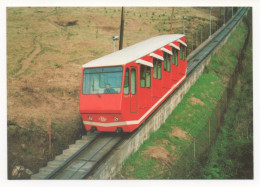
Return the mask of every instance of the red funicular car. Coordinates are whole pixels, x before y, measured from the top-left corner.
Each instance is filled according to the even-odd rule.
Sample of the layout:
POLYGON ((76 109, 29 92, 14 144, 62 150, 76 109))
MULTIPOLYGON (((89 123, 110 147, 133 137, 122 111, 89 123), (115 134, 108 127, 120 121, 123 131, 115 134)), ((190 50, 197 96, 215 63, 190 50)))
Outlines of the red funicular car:
POLYGON ((186 37, 181 34, 171 34, 169 35, 163 35, 151 38, 121 50, 89 62, 82 66, 82 75, 79 110, 86 130, 111 131, 116 131, 131 132, 141 125, 144 120, 183 82, 186 77, 186 69, 187 65, 186 54, 186 37))

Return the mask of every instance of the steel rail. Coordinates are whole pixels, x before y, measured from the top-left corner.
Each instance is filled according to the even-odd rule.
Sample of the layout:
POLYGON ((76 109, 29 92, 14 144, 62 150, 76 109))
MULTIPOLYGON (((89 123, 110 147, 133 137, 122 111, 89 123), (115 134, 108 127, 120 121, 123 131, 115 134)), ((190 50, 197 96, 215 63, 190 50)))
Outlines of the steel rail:
MULTIPOLYGON (((74 172, 70 177, 71 178, 82 168, 85 166, 86 166, 87 162, 88 164, 90 160, 94 158, 95 158, 95 157, 99 152, 105 148, 105 146, 106 146, 116 137, 111 136, 109 140, 102 146, 97 150, 99 151, 96 151, 94 155, 91 156, 93 157, 91 157, 83 164, 75 171, 74 172)), ((96 166, 97 168, 97 164, 99 163, 96 163, 92 168, 92 170, 90 170, 87 172, 86 173, 82 178, 85 178, 96 166)), ((119 141, 120 143, 121 138, 119 141)), ((114 147, 113 145, 112 150, 114 147)))
POLYGON ((117 147, 125 140, 126 140, 126 137, 123 138, 122 136, 121 138, 107 153, 93 166, 92 170, 89 170, 89 171, 85 173, 86 174, 82 176, 81 179, 86 179, 90 177, 91 177, 91 176, 100 165, 105 162, 106 159, 115 149, 117 147))
POLYGON ((239 11, 236 14, 236 15, 227 22, 226 25, 222 26, 223 27, 221 31, 216 35, 203 47, 194 55, 191 58, 188 63, 187 73, 188 75, 206 58, 207 58, 216 47, 219 46, 220 42, 225 38, 240 20, 248 9, 246 6, 245 8, 243 8, 239 11))
POLYGON ((99 133, 93 140, 85 145, 75 153, 72 155, 63 163, 43 179, 62 179, 67 174, 66 179, 84 179, 89 177, 95 170, 116 147, 128 136, 125 136, 125 138, 120 134, 115 136, 115 133, 109 134, 99 133), (94 161, 96 157, 99 157, 100 152, 105 151, 103 156, 101 154, 102 158, 97 161, 89 170, 85 171, 86 173, 80 177, 75 175, 81 173, 81 169, 89 163, 94 161), (75 162, 77 162, 77 161, 81 161, 85 162, 75 169, 71 170, 71 173, 66 173, 66 169, 70 166, 75 162), (105 142, 101 143, 103 144, 93 153, 95 154, 91 155, 93 152, 86 153, 91 147, 92 149, 96 142, 98 144, 100 140, 105 142), (85 160, 79 157, 87 153, 90 156, 89 158, 85 160), (112 146, 107 150, 105 150, 107 147, 112 142, 112 146), (101 138, 103 138, 108 139, 104 141, 105 140, 101 138), (66 174, 63 173, 65 172, 66 174))
POLYGON ((81 155, 81 153, 85 150, 96 141, 99 136, 100 138, 100 134, 102 133, 99 133, 95 138, 88 143, 86 144, 72 155, 63 163, 49 174, 50 175, 48 175, 43 179, 51 179, 53 178, 61 171, 69 164, 74 160, 81 155))

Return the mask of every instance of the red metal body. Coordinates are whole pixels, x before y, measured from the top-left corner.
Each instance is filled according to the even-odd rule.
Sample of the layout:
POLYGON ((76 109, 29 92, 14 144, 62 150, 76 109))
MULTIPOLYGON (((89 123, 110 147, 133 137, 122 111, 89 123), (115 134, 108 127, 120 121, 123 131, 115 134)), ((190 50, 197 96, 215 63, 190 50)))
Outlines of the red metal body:
MULTIPOLYGON (((108 94, 99 93, 97 94, 88 94, 84 93, 84 86, 86 80, 83 78, 85 69, 97 68, 101 66, 93 63, 92 67, 82 67, 82 74, 79 110, 86 130, 90 130, 93 126, 99 131, 116 131, 119 127, 125 132, 131 132, 138 128, 167 97, 185 80, 186 76, 187 61, 186 56, 186 38, 183 34, 182 36, 168 43, 163 46, 159 46, 152 52, 135 59, 128 63, 119 64, 115 64, 116 67, 122 67, 122 77, 120 93, 108 94), (171 63, 167 65, 165 55, 168 55, 171 63), (173 56, 176 49, 177 56, 173 56), (142 79, 145 74, 146 79, 142 79), (177 62, 173 59, 176 58, 178 62, 177 62)), ((102 64, 103 67, 113 67, 113 64, 108 66, 102 64)), ((95 85, 93 80, 93 87, 95 85)))

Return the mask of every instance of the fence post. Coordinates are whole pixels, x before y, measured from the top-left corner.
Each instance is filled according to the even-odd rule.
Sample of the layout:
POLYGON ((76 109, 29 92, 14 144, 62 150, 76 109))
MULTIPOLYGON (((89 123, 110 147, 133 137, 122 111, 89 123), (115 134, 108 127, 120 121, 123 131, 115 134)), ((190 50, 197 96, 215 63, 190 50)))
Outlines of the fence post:
POLYGON ((210 145, 210 135, 211 137, 210 128, 211 128, 210 125, 210 119, 207 114, 204 113, 204 115, 208 118, 208 122, 209 136, 209 147, 210 145))
POLYGON ((206 39, 206 27, 204 27, 204 42, 206 39))
POLYGON ((218 101, 218 128, 220 128, 220 101, 218 101))
POLYGON ((202 43, 202 27, 200 30, 200 43, 202 43))
POLYGON ((197 41, 196 33, 196 29, 194 35, 195 35, 194 39, 195 37, 194 43, 195 41, 194 49, 196 49, 196 42, 197 44, 196 39, 197 41))
POLYGON ((193 51, 193 34, 192 34, 191 47, 191 51, 193 51))
POLYGON ((52 145, 51 131, 52 130, 51 119, 50 117, 49 119, 49 155, 51 155, 52 145))
POLYGON ((194 155, 194 161, 196 157, 196 141, 195 137, 193 137, 194 141, 194 153, 193 157, 194 155))
POLYGON ((210 136, 211 136, 210 129, 211 128, 210 123, 210 119, 208 117, 209 128, 209 147, 211 145, 210 142, 211 137, 210 136))

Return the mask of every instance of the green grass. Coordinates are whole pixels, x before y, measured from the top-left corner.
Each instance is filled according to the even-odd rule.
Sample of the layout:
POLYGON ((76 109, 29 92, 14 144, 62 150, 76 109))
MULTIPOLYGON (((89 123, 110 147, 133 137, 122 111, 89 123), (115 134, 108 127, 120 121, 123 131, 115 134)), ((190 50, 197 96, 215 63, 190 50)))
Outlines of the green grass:
MULTIPOLYGON (((188 154, 192 153, 192 148, 193 141, 192 137, 195 137, 198 144, 198 148, 196 148, 198 152, 205 149, 208 144, 208 116, 211 117, 217 106, 217 103, 220 99, 228 82, 228 78, 231 76, 238 61, 237 58, 242 48, 247 31, 244 23, 242 23, 230 37, 225 45, 218 54, 212 57, 212 60, 198 80, 190 89, 188 93, 184 97, 179 105, 178 105, 158 131, 152 133, 149 139, 142 144, 137 152, 129 156, 123 164, 123 168, 120 172, 123 178, 151 179, 170 178, 187 178, 191 177, 189 173, 178 177, 178 172, 173 169, 175 167, 169 162, 167 168, 164 163, 141 153, 146 150, 147 150, 148 146, 161 146, 167 149, 171 153, 172 157, 177 157, 177 162, 180 161, 180 166, 186 167, 190 162, 182 162, 185 157, 188 161, 189 157, 188 154), (182 139, 170 136, 174 126, 185 131, 190 138, 182 139), (195 98, 200 100, 204 103, 203 107, 201 104, 192 104, 191 98, 195 98), (177 147, 173 150, 172 150, 173 146, 177 147)), ((181 168, 181 170, 185 170, 185 168, 181 168)), ((217 173, 219 171, 212 171, 217 173)), ((215 119, 214 115, 212 118, 215 119)))
POLYGON ((216 144, 211 149, 208 160, 204 166, 200 168, 196 177, 212 179, 239 179, 237 178, 249 179, 253 179, 253 96, 252 51, 252 34, 245 52, 245 57, 242 63, 242 71, 238 78, 238 82, 233 91, 234 94, 224 118, 224 126, 221 130, 219 136, 217 137, 216 144))

